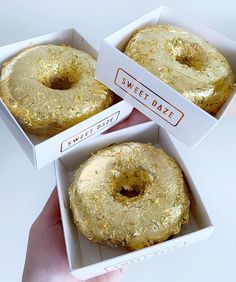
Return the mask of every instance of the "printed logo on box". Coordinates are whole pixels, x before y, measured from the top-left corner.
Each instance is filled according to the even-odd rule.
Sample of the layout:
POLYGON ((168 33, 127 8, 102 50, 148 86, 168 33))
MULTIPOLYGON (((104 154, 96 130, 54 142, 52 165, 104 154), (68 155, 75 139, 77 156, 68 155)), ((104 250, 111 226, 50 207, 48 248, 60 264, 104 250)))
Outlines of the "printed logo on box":
POLYGON ((130 260, 127 260, 118 264, 113 265, 105 268, 106 271, 110 271, 118 269, 126 265, 131 264, 145 260, 153 256, 154 256, 166 253, 177 249, 183 247, 187 245, 187 242, 185 241, 180 243, 161 249, 151 253, 134 258, 130 260))
POLYGON ((98 132, 103 130, 107 127, 116 122, 119 116, 120 112, 120 111, 117 112, 100 121, 84 130, 72 137, 68 139, 61 144, 61 152, 62 152, 68 149, 86 139, 98 132))
POLYGON ((178 109, 170 103, 154 92, 125 71, 123 69, 119 68, 117 71, 115 79, 115 84, 124 91, 135 99, 154 113, 173 126, 177 126, 180 122, 183 117, 184 117, 184 113, 178 109))

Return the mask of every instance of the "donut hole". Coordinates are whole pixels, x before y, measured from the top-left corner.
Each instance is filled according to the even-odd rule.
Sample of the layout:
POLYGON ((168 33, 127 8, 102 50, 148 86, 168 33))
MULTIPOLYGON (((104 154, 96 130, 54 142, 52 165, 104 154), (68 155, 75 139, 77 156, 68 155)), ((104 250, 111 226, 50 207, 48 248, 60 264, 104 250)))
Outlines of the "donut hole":
POLYGON ((47 87, 51 89, 58 90, 66 90, 71 89, 74 85, 78 83, 80 78, 78 65, 77 65, 76 61, 72 61, 65 65, 53 64, 52 63, 43 65, 38 73, 38 79, 40 83, 47 87))
POLYGON ((172 40, 167 42, 167 48, 169 52, 176 61, 181 64, 194 69, 197 70, 201 69, 204 65, 204 58, 205 58, 203 49, 199 44, 195 42, 191 42, 187 40, 184 40, 180 38, 175 38, 172 40))
POLYGON ((192 67, 193 65, 193 63, 192 58, 185 55, 180 55, 176 57, 176 61, 177 61, 181 64, 187 65, 188 67, 192 67))
POLYGON ((54 89, 62 90, 66 90, 70 89, 73 85, 74 83, 67 77, 53 77, 50 82, 50 86, 48 86, 49 88, 54 89))
POLYGON ((182 55, 176 56, 176 62, 177 60, 180 64, 185 65, 188 67, 193 68, 197 70, 198 70, 202 67, 202 63, 199 58, 193 57, 194 56, 190 56, 183 54, 182 55))
POLYGON ((116 179, 117 189, 115 193, 115 197, 118 201, 131 200, 138 197, 142 196, 145 192, 147 186, 151 181, 150 175, 144 170, 140 170, 136 169, 132 171, 127 169, 125 172, 121 173, 118 179, 116 179))
POLYGON ((135 185, 131 186, 127 185, 123 187, 122 187, 120 191, 118 192, 123 196, 129 198, 133 198, 139 196, 143 193, 144 189, 144 187, 142 187, 139 185, 135 185))

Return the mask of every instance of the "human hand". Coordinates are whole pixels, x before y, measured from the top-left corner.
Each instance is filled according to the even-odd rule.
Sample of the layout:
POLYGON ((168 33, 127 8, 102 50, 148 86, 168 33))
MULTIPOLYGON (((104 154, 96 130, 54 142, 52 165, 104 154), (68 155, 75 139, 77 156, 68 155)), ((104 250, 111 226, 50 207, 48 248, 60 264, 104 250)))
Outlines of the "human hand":
MULTIPOLYGON (((80 281, 71 275, 69 270, 65 246, 59 206, 57 190, 55 188, 52 193, 43 210, 32 226, 30 231, 27 251, 22 282, 76 282, 80 281)), ((87 282, 116 282, 120 281, 124 273, 124 269, 121 269, 87 280, 87 282)))
POLYGON ((112 132, 120 129, 135 125, 143 123, 150 121, 150 119, 146 116, 140 112, 136 109, 134 108, 129 117, 122 122, 112 127, 105 132, 106 133, 112 132))

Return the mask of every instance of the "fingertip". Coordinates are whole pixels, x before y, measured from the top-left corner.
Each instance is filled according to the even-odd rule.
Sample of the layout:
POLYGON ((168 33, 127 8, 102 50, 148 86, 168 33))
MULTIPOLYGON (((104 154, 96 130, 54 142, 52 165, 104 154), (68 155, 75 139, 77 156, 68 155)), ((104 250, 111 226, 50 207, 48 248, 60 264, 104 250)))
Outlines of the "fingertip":
POLYGON ((150 121, 150 119, 146 116, 140 112, 136 109, 134 108, 131 113, 129 117, 123 121, 119 123, 113 127, 107 130, 104 134, 112 132, 125 128, 139 124, 141 124, 150 121))
POLYGON ((59 202, 57 188, 55 187, 50 195, 50 196, 45 205, 37 220, 40 220, 41 223, 46 225, 50 225, 51 226, 59 222, 61 217, 60 212, 59 202))

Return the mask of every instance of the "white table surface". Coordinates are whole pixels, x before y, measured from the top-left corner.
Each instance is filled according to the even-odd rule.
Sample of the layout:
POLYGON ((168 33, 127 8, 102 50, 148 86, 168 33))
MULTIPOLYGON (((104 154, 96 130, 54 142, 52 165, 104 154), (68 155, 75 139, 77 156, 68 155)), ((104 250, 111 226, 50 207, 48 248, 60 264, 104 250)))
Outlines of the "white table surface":
MULTIPOLYGON (((198 244, 145 261, 140 264, 130 266, 123 281, 148 282, 164 282, 168 281, 195 282, 221 281, 228 282, 236 281, 236 214, 235 210, 236 194, 236 116, 225 119, 193 152, 176 140, 176 145, 180 150, 195 178, 199 191, 203 198, 216 228, 212 237, 208 240, 198 244)), ((107 1, 53 0, 30 1, 24 0, 0 0, 0 46, 5 44, 70 27, 78 27, 97 48, 102 38, 134 19, 162 4, 166 4, 224 34, 236 41, 236 4, 234 0, 204 0, 192 1, 188 0, 170 1, 160 1, 148 0, 144 1, 132 0, 107 1)), ((34 169, 24 153, 0 119, 0 221, 1 225, 0 234, 0 281, 9 282, 21 281, 21 277, 24 260, 29 228, 43 206, 55 184, 53 165, 51 164, 38 171, 34 169)))

